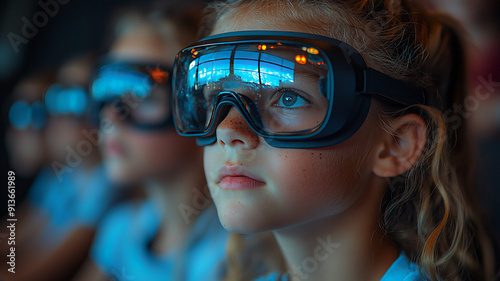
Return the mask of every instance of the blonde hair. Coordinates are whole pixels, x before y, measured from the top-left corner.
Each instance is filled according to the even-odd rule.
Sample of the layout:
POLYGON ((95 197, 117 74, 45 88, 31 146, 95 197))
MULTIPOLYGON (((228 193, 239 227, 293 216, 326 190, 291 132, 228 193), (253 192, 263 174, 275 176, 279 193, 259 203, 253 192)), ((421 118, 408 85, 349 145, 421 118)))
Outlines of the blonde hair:
MULTIPOLYGON (((360 52, 369 66, 398 79, 409 81, 435 90, 427 94, 433 106, 416 106, 400 110, 396 110, 382 106, 379 116, 381 125, 388 133, 395 135, 390 123, 393 118, 409 112, 418 112, 426 122, 428 135, 426 146, 420 158, 410 171, 390 180, 388 189, 381 204, 382 219, 381 226, 388 237, 418 265, 424 278, 431 280, 494 280, 495 264, 491 239, 484 229, 473 188, 470 148, 466 135, 465 119, 458 124, 453 124, 442 113, 456 104, 463 104, 467 92, 464 50, 460 27, 448 16, 425 10, 403 0, 348 0, 344 1, 294 0, 234 0, 212 4, 207 26, 211 26, 218 32, 230 31, 235 23, 249 15, 276 26, 285 26, 294 30, 332 37, 349 44, 360 52)), ((251 277, 252 273, 230 265, 231 280, 245 280, 251 277)), ((229 256, 235 256, 243 250, 241 238, 234 238, 228 247, 234 251, 229 256)))

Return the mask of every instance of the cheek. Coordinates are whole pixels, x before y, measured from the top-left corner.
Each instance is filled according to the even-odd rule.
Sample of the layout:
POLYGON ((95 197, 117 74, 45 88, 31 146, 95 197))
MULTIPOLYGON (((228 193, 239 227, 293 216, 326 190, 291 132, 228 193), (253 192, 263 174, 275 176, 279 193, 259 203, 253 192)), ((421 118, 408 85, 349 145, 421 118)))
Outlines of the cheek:
POLYGON ((25 170, 27 174, 33 173, 44 164, 45 150, 44 141, 41 133, 29 131, 18 131, 8 130, 6 134, 6 140, 7 152, 10 156, 10 160, 17 170, 25 170))
MULTIPOLYGON (((63 161, 68 154, 68 150, 76 150, 80 146, 86 145, 86 140, 83 132, 86 128, 83 124, 74 120, 67 119, 60 119, 55 122, 49 123, 46 132, 46 142, 49 153, 51 157, 59 161, 63 161)), ((92 149, 96 149, 93 146, 92 149)))
POLYGON ((272 159, 268 159, 271 166, 270 169, 273 178, 272 183, 282 202, 295 207, 291 209, 298 213, 304 213, 304 209, 309 213, 308 218, 317 215, 322 215, 339 213, 352 203, 359 193, 359 189, 357 183, 360 177, 359 159, 352 153, 341 148, 334 149, 313 149, 296 151, 290 150, 279 154, 279 156, 272 159))
POLYGON ((366 149, 362 151, 353 151, 352 147, 340 146, 321 149, 282 149, 265 146, 249 161, 245 161, 244 165, 252 168, 265 180, 266 186, 261 190, 251 191, 247 193, 236 194, 223 192, 213 184, 218 172, 217 167, 223 166, 224 152, 215 145, 205 147, 204 162, 205 172, 211 193, 217 208, 222 223, 229 230, 243 233, 265 231, 298 224, 309 221, 340 213, 353 204, 356 199, 362 191, 361 178, 366 177, 368 169, 363 160, 366 149))
POLYGON ((218 172, 216 169, 217 165, 214 164, 218 163, 218 159, 223 155, 218 152, 216 145, 212 145, 210 146, 205 146, 204 149, 204 154, 203 158, 204 164, 204 171, 208 182, 212 182, 216 177, 218 172))
POLYGON ((172 130, 150 134, 129 134, 127 143, 130 153, 130 155, 136 169, 143 171, 145 176, 150 176, 167 175, 179 170, 187 164, 198 160, 196 158, 201 152, 192 139, 184 138, 178 135, 172 130))

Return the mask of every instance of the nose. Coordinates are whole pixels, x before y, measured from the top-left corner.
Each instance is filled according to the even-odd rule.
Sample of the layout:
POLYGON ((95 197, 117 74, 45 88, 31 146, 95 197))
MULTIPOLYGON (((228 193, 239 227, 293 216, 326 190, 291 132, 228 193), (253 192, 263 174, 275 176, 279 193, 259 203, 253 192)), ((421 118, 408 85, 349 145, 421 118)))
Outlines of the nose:
POLYGON ((216 131, 217 139, 217 143, 223 147, 227 146, 231 147, 235 147, 246 150, 250 149, 254 149, 258 146, 260 141, 258 136, 250 127, 236 107, 232 107, 225 118, 218 126, 216 131))
POLYGON ((105 104, 101 109, 100 114, 100 122, 102 126, 105 122, 107 124, 111 123, 115 126, 122 125, 123 121, 123 119, 122 115, 119 110, 116 109, 113 105, 109 104, 105 104))

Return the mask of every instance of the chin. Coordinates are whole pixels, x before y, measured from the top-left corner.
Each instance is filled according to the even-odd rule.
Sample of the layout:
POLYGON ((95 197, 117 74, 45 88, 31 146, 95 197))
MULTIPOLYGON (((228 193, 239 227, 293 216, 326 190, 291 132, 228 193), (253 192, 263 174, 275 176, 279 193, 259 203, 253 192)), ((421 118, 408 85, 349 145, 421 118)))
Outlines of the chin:
POLYGON ((108 176, 112 183, 119 185, 126 185, 135 183, 137 180, 133 175, 133 173, 124 168, 119 165, 115 165, 107 164, 106 167, 106 172, 108 176))
POLYGON ((232 202, 221 204, 216 202, 217 209, 219 218, 222 225, 225 229, 231 232, 238 233, 247 234, 264 232, 273 230, 280 227, 279 221, 268 213, 260 212, 259 208, 252 206, 246 206, 240 202, 232 202))

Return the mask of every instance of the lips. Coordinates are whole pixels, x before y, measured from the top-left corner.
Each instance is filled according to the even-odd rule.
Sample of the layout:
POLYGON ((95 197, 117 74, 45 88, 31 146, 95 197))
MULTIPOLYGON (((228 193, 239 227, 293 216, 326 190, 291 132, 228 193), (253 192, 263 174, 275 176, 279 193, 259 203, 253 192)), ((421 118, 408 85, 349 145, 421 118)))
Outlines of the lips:
POLYGON ((253 189, 261 186, 265 184, 263 180, 253 174, 246 169, 240 166, 228 166, 226 165, 220 170, 216 180, 216 184, 218 184, 221 189, 236 190, 253 189))
POLYGON ((119 143, 119 142, 113 139, 110 139, 105 141, 105 150, 106 154, 111 155, 120 155, 124 154, 124 150, 122 146, 119 143))

